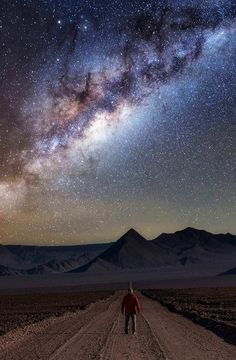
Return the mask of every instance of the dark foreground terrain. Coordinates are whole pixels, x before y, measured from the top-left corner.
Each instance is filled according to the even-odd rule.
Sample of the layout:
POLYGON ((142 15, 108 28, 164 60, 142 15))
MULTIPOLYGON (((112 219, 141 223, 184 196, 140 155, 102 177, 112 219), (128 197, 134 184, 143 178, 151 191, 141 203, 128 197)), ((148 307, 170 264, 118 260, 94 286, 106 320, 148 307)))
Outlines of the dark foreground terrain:
POLYGON ((196 323, 201 325, 214 332, 228 342, 236 345, 236 287, 229 287, 227 288, 211 288, 189 289, 172 289, 148 290, 144 290, 143 294, 153 299, 158 301, 165 306, 171 311, 185 316, 196 323))
MULTIPOLYGON (((82 310, 67 312, 60 316, 52 316, 36 323, 10 331, 4 336, 0 336, 0 360, 20 360, 24 359, 31 360, 70 360, 81 359, 92 360, 96 359, 105 360, 201 360, 231 360, 236 359, 236 347, 210 331, 185 317, 170 311, 159 303, 137 292, 141 305, 142 311, 137 317, 137 334, 124 335, 124 318, 121 312, 121 302, 126 291, 116 291, 113 295, 89 305, 82 310)), ((64 300, 63 306, 68 305, 73 308, 79 305, 80 301, 74 302, 72 297, 70 302, 64 300)), ((41 313, 42 309, 41 304, 37 311, 41 313)), ((58 311, 57 305, 53 311, 58 311)), ((88 301, 85 295, 85 302, 88 301)), ((62 297, 66 296, 65 292, 62 297)))
POLYGON ((112 291, 93 291, 77 292, 54 293, 30 293, 26 294, 0 295, 0 335, 3 335, 13 329, 41 321, 50 317, 60 316, 67 312, 72 312, 85 309, 90 304, 99 300, 104 299, 112 295, 112 291))

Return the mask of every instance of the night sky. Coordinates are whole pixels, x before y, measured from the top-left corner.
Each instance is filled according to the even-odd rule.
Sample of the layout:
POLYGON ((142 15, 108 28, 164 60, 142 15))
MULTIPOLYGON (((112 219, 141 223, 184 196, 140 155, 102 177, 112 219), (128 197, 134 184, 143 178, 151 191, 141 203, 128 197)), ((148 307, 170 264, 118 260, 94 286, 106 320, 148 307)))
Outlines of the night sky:
POLYGON ((70 244, 108 241, 115 240, 132 226, 147 238, 152 238, 163 232, 171 232, 190 226, 214 232, 236 232, 236 4, 231 0, 187 1, 66 0, 1 0, 0 7, 0 243, 43 244, 70 244))

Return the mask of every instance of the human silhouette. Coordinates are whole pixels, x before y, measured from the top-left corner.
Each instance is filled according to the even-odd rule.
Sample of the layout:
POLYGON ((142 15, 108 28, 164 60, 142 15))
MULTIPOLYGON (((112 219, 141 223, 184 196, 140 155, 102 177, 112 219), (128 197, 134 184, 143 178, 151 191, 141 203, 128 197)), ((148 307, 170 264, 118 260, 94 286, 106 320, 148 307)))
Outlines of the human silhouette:
POLYGON ((140 313, 140 306, 139 301, 136 295, 134 295, 132 287, 128 289, 128 294, 124 296, 122 303, 121 310, 123 315, 125 315, 125 334, 128 334, 129 326, 129 321, 131 317, 132 323, 132 333, 136 335, 136 317, 137 313, 140 313))

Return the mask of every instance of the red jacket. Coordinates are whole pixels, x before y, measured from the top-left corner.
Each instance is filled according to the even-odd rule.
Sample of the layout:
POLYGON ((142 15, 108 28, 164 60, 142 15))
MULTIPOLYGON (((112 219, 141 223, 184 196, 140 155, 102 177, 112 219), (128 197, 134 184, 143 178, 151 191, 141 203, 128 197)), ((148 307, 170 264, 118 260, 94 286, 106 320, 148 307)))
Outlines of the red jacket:
POLYGON ((125 313, 135 313, 140 312, 140 307, 138 299, 134 294, 130 293, 129 293, 123 298, 122 305, 122 313, 123 313, 125 309, 125 313))

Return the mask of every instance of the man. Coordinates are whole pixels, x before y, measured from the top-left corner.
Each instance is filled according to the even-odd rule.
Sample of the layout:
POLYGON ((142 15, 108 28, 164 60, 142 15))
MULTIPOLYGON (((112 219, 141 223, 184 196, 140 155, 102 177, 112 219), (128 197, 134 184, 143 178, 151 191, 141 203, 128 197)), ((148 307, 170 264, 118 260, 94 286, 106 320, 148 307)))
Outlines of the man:
POLYGON ((138 299, 133 293, 133 289, 131 288, 129 288, 128 293, 123 299, 122 304, 122 309, 121 307, 122 314, 125 314, 125 334, 128 334, 129 326, 129 322, 131 316, 132 324, 132 330, 133 334, 136 334, 136 314, 140 312, 140 307, 138 299))

